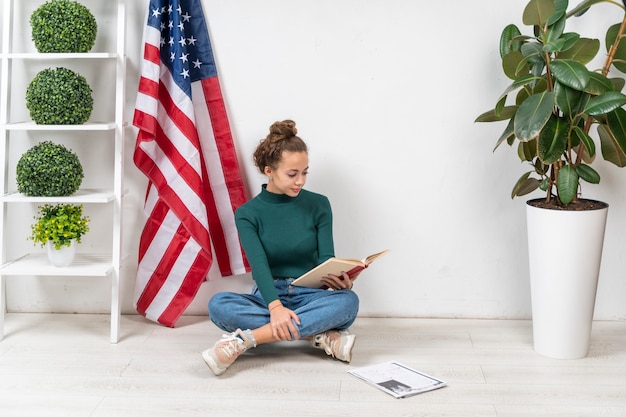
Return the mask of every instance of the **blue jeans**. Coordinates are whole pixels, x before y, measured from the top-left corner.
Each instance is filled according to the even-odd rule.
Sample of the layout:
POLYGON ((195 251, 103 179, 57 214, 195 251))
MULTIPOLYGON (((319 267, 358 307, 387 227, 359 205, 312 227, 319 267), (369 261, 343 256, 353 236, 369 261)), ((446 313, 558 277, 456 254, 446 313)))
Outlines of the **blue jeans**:
MULTIPOLYGON (((283 305, 296 313, 300 319, 300 325, 294 324, 298 330, 300 337, 309 337, 330 330, 344 330, 350 327, 355 320, 358 312, 359 302, 358 296, 352 290, 345 290, 331 291, 290 285, 294 279, 275 279, 275 284, 279 298, 283 305)), ((209 301, 208 308, 211 321, 218 327, 227 332, 233 332, 239 329, 245 330, 249 329, 253 330, 262 327, 270 322, 269 310, 258 289, 255 284, 251 294, 242 294, 231 292, 224 292, 218 293, 209 301)))

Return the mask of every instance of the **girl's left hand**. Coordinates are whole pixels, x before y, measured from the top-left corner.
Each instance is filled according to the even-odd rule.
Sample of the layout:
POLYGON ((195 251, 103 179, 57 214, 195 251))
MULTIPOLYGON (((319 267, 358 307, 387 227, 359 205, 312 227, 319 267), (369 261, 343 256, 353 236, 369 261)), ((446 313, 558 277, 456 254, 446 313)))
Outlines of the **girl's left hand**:
POLYGON ((323 284, 330 288, 334 290, 341 290, 346 289, 351 290, 354 284, 354 282, 357 278, 361 271, 357 272, 351 277, 344 271, 341 276, 330 274, 322 278, 323 284))

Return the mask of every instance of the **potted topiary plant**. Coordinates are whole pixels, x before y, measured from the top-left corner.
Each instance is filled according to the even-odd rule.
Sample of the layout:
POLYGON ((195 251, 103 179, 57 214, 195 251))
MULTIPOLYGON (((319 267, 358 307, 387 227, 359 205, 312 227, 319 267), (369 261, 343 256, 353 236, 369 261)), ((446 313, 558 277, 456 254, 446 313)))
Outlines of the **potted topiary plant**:
POLYGON ((75 1, 65 0, 52 0, 46 2, 33 12, 30 18, 33 41, 38 52, 45 53, 77 53, 88 52, 94 45, 97 32, 97 23, 93 15, 87 7, 75 1))
POLYGON ((625 84, 624 76, 614 77, 614 71, 626 73, 626 0, 623 6, 611 0, 586 0, 568 12, 568 0, 531 0, 523 11, 523 23, 532 28, 526 36, 513 24, 505 27, 500 38, 500 52, 503 72, 513 81, 496 102, 495 108, 479 116, 477 122, 508 121, 508 125, 496 142, 495 149, 505 142, 514 147, 521 160, 531 167, 518 179, 510 196, 522 196, 539 189, 545 192, 545 198, 527 201, 528 237, 535 351, 550 357, 573 358, 587 356, 608 204, 581 198, 579 194, 584 183, 598 184, 601 176, 591 165, 602 159, 621 167, 626 166, 626 96, 621 92, 625 84), (599 71, 589 67, 600 50, 601 41, 565 30, 569 18, 583 16, 589 8, 601 2, 609 2, 623 9, 619 20, 607 28, 605 39, 607 53, 603 67, 599 71), (568 295, 580 295, 586 299, 572 299, 568 295), (600 143, 601 152, 596 152, 596 140, 600 143), (585 265, 576 261, 592 261, 585 265))
POLYGON ((46 246, 50 262, 56 266, 66 266, 70 265, 74 258, 77 244, 81 243, 82 236, 89 231, 89 218, 83 215, 83 205, 67 204, 46 204, 39 207, 38 215, 33 218, 37 221, 31 227, 31 233, 30 240, 42 247, 46 246))
POLYGON ((48 141, 44 141, 31 148, 20 157, 16 169, 17 191, 29 196, 43 196, 47 197, 60 196, 68 196, 74 193, 79 189, 84 175, 82 166, 76 154, 62 145, 48 141))
POLYGON ((79 74, 66 68, 61 67, 54 69, 45 69, 39 72, 30 83, 26 92, 26 104, 34 123, 48 125, 53 124, 64 125, 85 123, 89 118, 93 109, 94 102, 91 88, 86 79, 79 74))

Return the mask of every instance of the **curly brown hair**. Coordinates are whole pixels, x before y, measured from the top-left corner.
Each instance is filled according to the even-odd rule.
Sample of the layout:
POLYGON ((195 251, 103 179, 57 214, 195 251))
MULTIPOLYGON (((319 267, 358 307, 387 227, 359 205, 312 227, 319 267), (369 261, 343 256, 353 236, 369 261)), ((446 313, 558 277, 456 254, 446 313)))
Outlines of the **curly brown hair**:
POLYGON ((253 155, 253 161, 261 173, 265 173, 265 167, 269 166, 272 170, 276 169, 282 160, 282 155, 284 151, 293 152, 303 152, 308 153, 307 144, 298 136, 295 122, 291 120, 273 122, 269 129, 269 133, 265 139, 261 140, 253 155))

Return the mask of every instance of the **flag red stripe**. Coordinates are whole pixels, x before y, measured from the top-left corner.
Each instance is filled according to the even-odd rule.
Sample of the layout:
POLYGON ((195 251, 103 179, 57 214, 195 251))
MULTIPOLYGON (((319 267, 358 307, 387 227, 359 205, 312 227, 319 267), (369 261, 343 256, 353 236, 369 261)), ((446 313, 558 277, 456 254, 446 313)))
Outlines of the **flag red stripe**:
POLYGON ((141 130, 139 131, 137 141, 139 142, 152 140, 153 135, 156 130, 158 123, 157 119, 153 116, 151 114, 136 110, 134 114, 133 122, 135 126, 141 126, 141 130))
MULTIPOLYGON (((191 189, 197 192, 201 192, 203 187, 203 181, 199 174, 179 152, 172 141, 163 132, 159 132, 155 138, 161 150, 175 167, 178 173, 189 185, 191 189)), ((159 93, 159 98, 171 120, 180 128, 187 141, 196 148, 196 152, 200 153, 200 144, 197 132, 193 123, 174 103, 166 89, 162 87, 159 93)), ((197 195, 201 199, 205 197, 201 193, 197 195)))
POLYGON ((145 156, 140 148, 136 148, 135 164, 144 172, 150 172, 150 177, 153 184, 159 189, 159 193, 162 199, 167 202, 169 208, 174 211, 181 220, 188 225, 192 235, 198 236, 197 242, 204 247, 206 251, 211 252, 210 243, 210 238, 207 230, 188 209, 186 205, 181 200, 178 194, 170 186, 157 165, 152 162, 152 160, 145 156))
POLYGON ((145 61, 151 62, 157 65, 160 65, 160 49, 156 46, 146 42, 144 45, 144 55, 143 57, 145 61))
MULTIPOLYGON (((222 224, 217 214, 217 208, 213 191, 210 185, 210 180, 207 174, 207 180, 204 185, 205 195, 206 193, 205 205, 207 205, 209 230, 214 244, 214 251, 220 270, 223 275, 232 275, 230 265, 230 261, 223 229, 222 224)), ((206 171, 206 167, 202 169, 206 171)))
POLYGON ((145 225, 140 237, 139 248, 139 254, 138 259, 141 264, 143 257, 148 249, 159 229, 162 223, 169 211, 169 207, 160 200, 159 201, 152 211, 145 225))
MULTIPOLYGON (((159 87, 159 83, 152 80, 144 77, 140 77, 138 88, 138 93, 142 93, 148 96, 152 97, 156 99, 158 98, 159 87)), ((139 126, 143 129, 145 127, 142 125, 139 126)))
POLYGON ((176 313, 179 311, 184 311, 188 306, 196 295, 200 287, 200 285, 204 279, 202 273, 210 268, 211 262, 211 258, 207 259, 204 252, 200 252, 198 256, 186 275, 180 289, 159 318, 158 322, 170 327, 173 327, 180 314, 176 313))
MULTIPOLYGON (((219 83, 217 77, 213 77, 202 80, 201 84, 207 106, 210 110, 209 114, 222 169, 230 201, 231 210, 234 212, 236 208, 246 201, 245 193, 236 154, 234 147, 227 116, 219 83)), ((209 219, 208 217, 210 231, 214 242, 219 240, 220 244, 214 244, 215 255, 223 275, 232 275, 230 255, 226 242, 225 235, 215 202, 215 197, 211 185, 207 183, 205 188, 208 199, 204 202, 208 205, 209 219)))
MULTIPOLYGON (((160 83, 159 88, 159 100, 172 123, 176 125, 182 134, 187 140, 191 144, 199 151, 200 145, 197 131, 194 122, 188 118, 186 114, 178 107, 178 103, 176 103, 163 83, 160 83)), ((163 135, 164 138, 169 138, 165 135, 163 135)))
POLYGON ((211 109, 210 114, 215 140, 222 164, 225 178, 231 200, 233 204, 233 210, 246 201, 242 180, 237 157, 232 138, 227 115, 218 79, 215 77, 202 80, 203 89, 207 106, 211 109))
MULTIPOLYGON (((157 267, 153 273, 153 276, 158 277, 167 277, 172 271, 172 269, 177 259, 189 238, 189 235, 181 224, 176 233, 177 239, 172 239, 165 253, 157 267)), ((164 283, 164 280, 151 279, 148 282, 143 291, 137 303, 137 311, 145 315, 147 309, 161 288, 164 283)))

